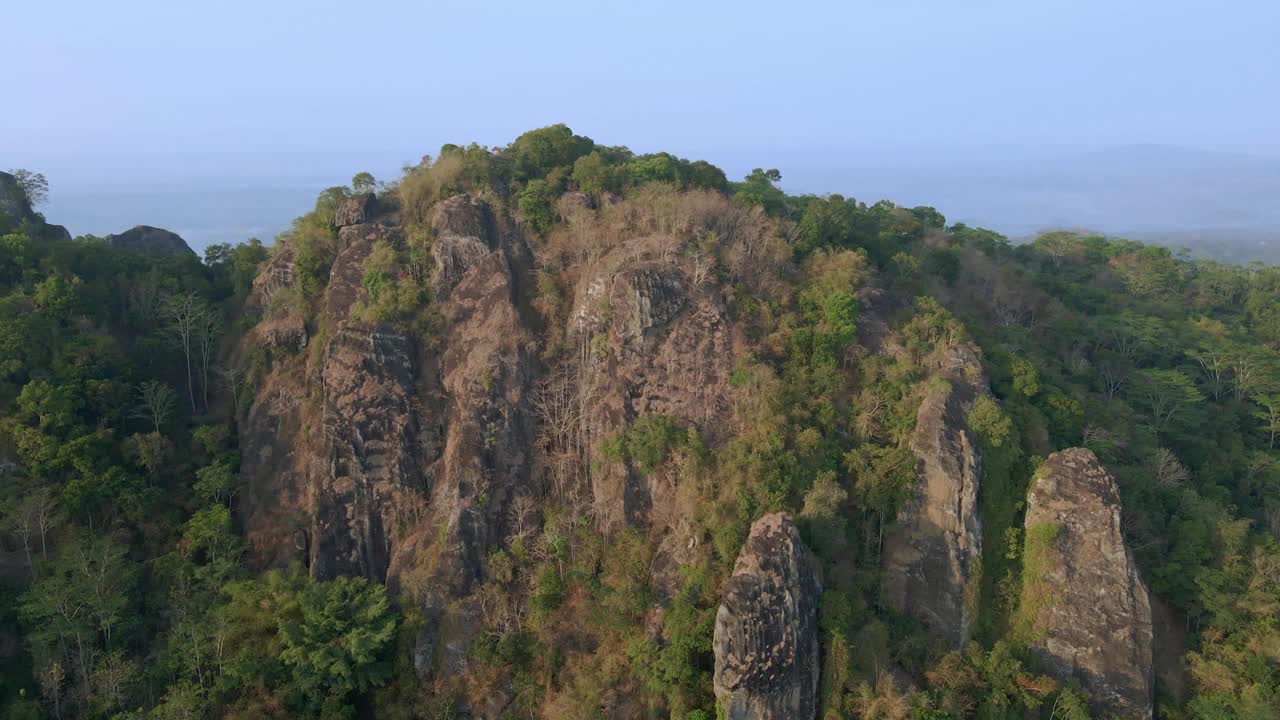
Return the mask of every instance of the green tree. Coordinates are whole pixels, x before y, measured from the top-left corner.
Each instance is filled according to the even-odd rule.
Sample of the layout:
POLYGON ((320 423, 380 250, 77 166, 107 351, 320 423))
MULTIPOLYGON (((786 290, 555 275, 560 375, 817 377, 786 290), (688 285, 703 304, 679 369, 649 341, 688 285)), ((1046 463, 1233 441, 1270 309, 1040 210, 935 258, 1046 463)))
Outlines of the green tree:
POLYGON ((1198 388, 1182 371, 1173 369, 1149 369, 1136 372, 1132 391, 1136 399, 1143 405, 1150 415, 1153 427, 1157 433, 1163 432, 1176 420, 1180 420, 1192 409, 1199 405, 1204 399, 1198 388))
POLYGON ((32 208, 38 207, 46 202, 49 188, 47 180, 43 174, 24 169, 12 169, 8 172, 13 176, 18 186, 23 192, 32 208))
POLYGON ((351 181, 352 190, 357 193, 366 193, 371 192, 377 187, 377 182, 372 174, 363 171, 354 175, 351 181))
POLYGON ((344 695, 386 682, 392 667, 383 654, 396 633, 397 619, 389 607, 385 589, 362 578, 342 577, 332 581, 308 586, 298 596, 296 614, 282 620, 279 627, 283 648, 280 659, 292 669, 297 686, 310 698, 318 700, 331 693, 344 695))

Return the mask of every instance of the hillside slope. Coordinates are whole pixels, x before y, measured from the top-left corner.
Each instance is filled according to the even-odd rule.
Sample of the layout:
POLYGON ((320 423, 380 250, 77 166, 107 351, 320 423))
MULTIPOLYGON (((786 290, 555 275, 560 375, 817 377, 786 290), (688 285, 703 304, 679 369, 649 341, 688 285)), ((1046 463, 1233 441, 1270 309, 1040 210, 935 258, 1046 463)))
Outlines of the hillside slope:
POLYGON ((89 240, 7 234, 0 245, 2 452, 7 630, 5 703, 28 716, 145 717, 820 718, 1055 717, 1246 717, 1279 699, 1272 610, 1280 600, 1280 270, 1184 261, 1155 246, 1055 232, 1019 248, 991 231, 950 225, 934 209, 781 193, 777 171, 758 170, 736 184, 713 166, 664 154, 637 156, 552 125, 495 150, 449 145, 387 186, 365 176, 326 191, 274 246, 215 247, 203 264, 186 254, 146 253, 89 240))

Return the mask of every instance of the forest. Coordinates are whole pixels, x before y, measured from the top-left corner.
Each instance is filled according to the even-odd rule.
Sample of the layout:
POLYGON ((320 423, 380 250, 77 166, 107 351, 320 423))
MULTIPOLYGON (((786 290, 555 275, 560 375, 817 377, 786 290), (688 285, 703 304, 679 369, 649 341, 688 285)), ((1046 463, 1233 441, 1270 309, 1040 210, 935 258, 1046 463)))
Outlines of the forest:
MULTIPOLYGON (((348 186, 330 188, 275 241, 212 245, 202 256, 115 247, 104 237, 59 237, 37 212, 0 214, 0 715, 15 719, 415 718, 716 718, 714 626, 726 587, 754 521, 776 510, 792 516, 820 572, 818 718, 1095 718, 1086 686, 1056 677, 1031 653, 1034 587, 1047 534, 1024 528, 1028 491, 1049 455, 1070 447, 1088 448, 1118 483, 1122 534, 1150 595, 1155 632, 1153 716, 1173 720, 1280 719, 1280 266, 1222 264, 1119 238, 1052 232, 1020 245, 986 229, 950 223, 935 208, 783 192, 779 170, 759 168, 737 182, 708 162, 605 146, 559 125, 528 131, 503 148, 448 144, 386 183, 360 172, 348 186), (963 420, 980 454, 981 553, 966 596, 967 637, 956 647, 888 600, 886 551, 922 472, 912 439, 925 398, 958 382, 939 373, 940 362, 972 347, 983 385, 963 420), (597 277, 639 277, 658 277, 644 311, 684 333, 666 346, 624 333, 633 311, 614 300, 591 305, 597 277), (385 426, 342 424, 402 390, 404 451, 383 451, 385 426), (376 451, 411 459, 377 464, 376 501, 344 488, 341 467, 376 451), (466 202, 487 208, 478 251, 439 218, 466 202), (380 527, 352 540, 326 529, 363 502, 380 527), (285 474, 280 453, 289 446, 327 449, 285 474), (496 253, 506 258, 500 292, 475 280, 496 253), (375 239, 352 261, 352 232, 379 223, 375 239), (350 377, 375 377, 355 392, 350 407, 334 400, 350 377), (359 202, 377 207, 377 220, 341 220, 359 202), (658 377, 707 378, 667 393, 658 377), (307 517, 296 544, 278 518, 307 517), (465 453, 489 474, 463 483, 465 453)), ((14 172, 35 208, 46 188, 39 174, 14 172)))

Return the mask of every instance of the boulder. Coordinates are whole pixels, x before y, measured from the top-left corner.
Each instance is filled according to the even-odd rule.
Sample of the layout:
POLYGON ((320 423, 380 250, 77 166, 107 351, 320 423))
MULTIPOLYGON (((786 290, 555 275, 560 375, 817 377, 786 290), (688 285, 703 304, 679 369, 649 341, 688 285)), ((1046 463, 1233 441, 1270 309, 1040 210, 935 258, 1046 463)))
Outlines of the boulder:
POLYGON ((135 251, 154 256, 168 256, 195 255, 195 253, 179 235, 167 230, 143 225, 139 225, 120 233, 107 236, 107 241, 110 247, 135 251))
POLYGON ((439 203, 433 212, 432 229, 436 237, 453 236, 475 238, 491 249, 497 248, 498 235, 493 212, 489 204, 483 200, 464 193, 447 198, 439 203))
POLYGON ((1116 482, 1089 449, 1075 448, 1051 454, 1037 473, 1027 499, 1023 597, 1018 619, 1031 641, 1032 654, 1045 671, 1063 681, 1078 680, 1090 696, 1091 710, 1095 717, 1152 718, 1153 638, 1151 602, 1120 528, 1121 508, 1116 482))
POLYGON ((886 601, 896 609, 919 620, 954 647, 962 647, 968 639, 971 621, 968 597, 978 581, 981 553, 981 529, 976 507, 981 475, 981 458, 976 438, 967 425, 967 415, 979 395, 989 392, 975 348, 961 344, 946 354, 918 411, 911 449, 920 462, 917 482, 912 496, 884 541, 885 591, 886 601))
POLYGON ((816 716, 819 679, 819 648, 816 613, 820 587, 815 568, 792 520, 783 513, 773 513, 756 520, 736 562, 715 621, 713 645, 715 657, 714 690, 721 716, 729 720, 810 720, 816 716))

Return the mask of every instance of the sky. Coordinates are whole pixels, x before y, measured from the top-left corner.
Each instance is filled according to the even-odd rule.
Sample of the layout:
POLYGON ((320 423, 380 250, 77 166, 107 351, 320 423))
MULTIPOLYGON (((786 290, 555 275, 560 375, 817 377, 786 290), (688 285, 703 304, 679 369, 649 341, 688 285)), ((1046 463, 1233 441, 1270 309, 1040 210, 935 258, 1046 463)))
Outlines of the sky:
POLYGON ((837 191, 871 199, 949 202, 947 214, 1018 232, 1070 215, 1111 220, 1122 229, 1161 219, 1188 195, 1171 196, 1143 217, 1125 214, 1146 201, 1099 206, 1113 191, 1064 188, 1028 200, 1004 190, 1028 185, 1017 169, 1037 166, 1062 153, 1154 145, 1252 155, 1278 161, 1258 196, 1271 194, 1280 168, 1279 3, 1274 0, 948 0, 732 2, 688 0, 519 2, 399 0, 0 0, 6 57, 0 89, 0 169, 26 166, 50 177, 48 215, 79 233, 106 234, 140 222, 170 227, 199 244, 276 234, 307 207, 317 191, 367 169, 383 180, 447 142, 505 145, 525 130, 561 122, 601 143, 711 160, 737 179, 754 167, 779 167, 788 192, 837 191), (966 175, 981 162, 997 182, 976 186, 966 175))
POLYGON ((444 141, 504 144, 525 129, 562 121, 599 141, 704 155, 747 148, 815 148, 878 145, 1156 143, 1280 153, 1280 96, 1278 92, 1280 3, 1269 0, 1178 1, 1076 0, 898 0, 894 2, 711 2, 656 0, 635 3, 575 2, 244 0, 2 0, 6 31, 5 112, 0 113, 0 154, 207 151, 431 151, 444 141))

